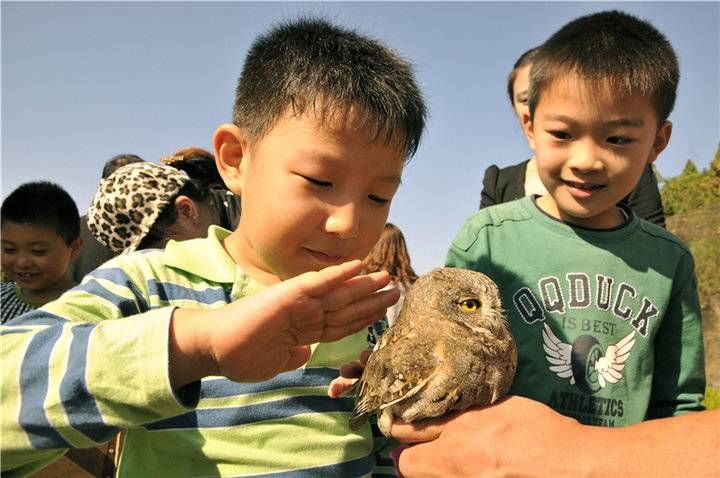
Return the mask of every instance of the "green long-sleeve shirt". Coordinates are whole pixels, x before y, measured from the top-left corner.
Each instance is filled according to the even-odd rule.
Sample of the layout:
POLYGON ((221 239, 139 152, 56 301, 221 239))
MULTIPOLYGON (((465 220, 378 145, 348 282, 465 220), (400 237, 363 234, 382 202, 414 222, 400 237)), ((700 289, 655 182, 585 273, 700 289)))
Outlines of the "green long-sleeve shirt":
POLYGON ((511 392, 544 402, 559 412, 585 423, 609 426, 624 426, 650 418, 669 416, 703 408, 701 403, 705 385, 702 328, 692 256, 686 246, 667 230, 636 217, 627 209, 630 220, 620 228, 599 231, 570 226, 552 218, 538 209, 531 197, 480 210, 470 218, 457 234, 447 255, 447 265, 483 271, 497 282, 512 330, 518 345, 519 365, 511 392))

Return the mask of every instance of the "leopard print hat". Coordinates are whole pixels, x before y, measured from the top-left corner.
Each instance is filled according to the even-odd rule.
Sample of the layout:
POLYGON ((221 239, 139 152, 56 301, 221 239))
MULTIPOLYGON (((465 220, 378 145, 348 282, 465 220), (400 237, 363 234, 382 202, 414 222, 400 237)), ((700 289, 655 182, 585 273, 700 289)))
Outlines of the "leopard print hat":
POLYGON ((186 173, 171 166, 147 162, 129 164, 118 169, 109 176, 101 181, 88 212, 87 219, 89 229, 95 238, 117 254, 129 253, 135 250, 149 231, 163 210, 175 197, 189 179, 186 173))

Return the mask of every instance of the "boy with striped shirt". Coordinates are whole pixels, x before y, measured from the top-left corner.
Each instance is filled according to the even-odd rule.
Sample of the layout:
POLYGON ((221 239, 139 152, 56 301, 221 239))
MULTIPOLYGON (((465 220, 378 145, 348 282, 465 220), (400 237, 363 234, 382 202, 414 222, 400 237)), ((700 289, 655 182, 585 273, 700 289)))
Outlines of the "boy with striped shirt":
POLYGON ((124 428, 127 432, 118 469, 119 476, 360 476, 393 471, 392 467, 378 467, 369 426, 355 434, 347 427, 353 401, 327 398, 327 386, 342 364, 351 360, 366 346, 364 327, 384 316, 385 309, 399 298, 396 290, 377 292, 389 282, 387 273, 360 275, 363 259, 380 236, 406 160, 415 153, 425 122, 425 106, 409 65, 390 49, 375 41, 319 20, 305 19, 277 26, 253 42, 238 85, 232 124, 220 125, 213 138, 217 164, 226 185, 243 200, 243 212, 235 232, 210 227, 207 238, 168 244, 165 250, 151 250, 118 256, 90 274, 83 283, 61 298, 2 330, 3 372, 2 474, 28 474, 59 456, 69 447, 94 447, 124 428))

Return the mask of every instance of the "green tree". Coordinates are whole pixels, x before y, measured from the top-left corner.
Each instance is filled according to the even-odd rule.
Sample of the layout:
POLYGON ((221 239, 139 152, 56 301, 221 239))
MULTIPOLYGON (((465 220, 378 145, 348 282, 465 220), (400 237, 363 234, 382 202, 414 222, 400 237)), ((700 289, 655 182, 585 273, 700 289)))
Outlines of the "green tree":
POLYGON ((716 176, 720 176, 720 144, 719 142, 718 147, 718 148, 713 159, 710 164, 710 170, 715 173, 716 176))
POLYGON ((698 170, 694 162, 690 159, 688 159, 683 170, 681 174, 681 176, 687 176, 696 175, 698 174, 698 170))
POLYGON ((716 171, 720 171, 720 145, 709 170, 699 172, 694 162, 690 158, 686 163, 682 172, 679 176, 665 180, 661 193, 665 215, 670 216, 699 208, 720 201, 720 174, 716 171))

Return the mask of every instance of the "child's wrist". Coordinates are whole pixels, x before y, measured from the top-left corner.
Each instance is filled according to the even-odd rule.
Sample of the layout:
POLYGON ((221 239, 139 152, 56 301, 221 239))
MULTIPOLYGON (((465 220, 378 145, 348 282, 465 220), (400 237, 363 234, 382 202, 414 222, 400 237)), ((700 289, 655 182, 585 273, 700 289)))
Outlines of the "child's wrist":
POLYGON ((218 368, 213 356, 209 340, 209 333, 214 322, 212 317, 214 313, 210 310, 175 309, 171 317, 169 343, 169 363, 170 379, 173 390, 208 376, 217 375, 218 368))

